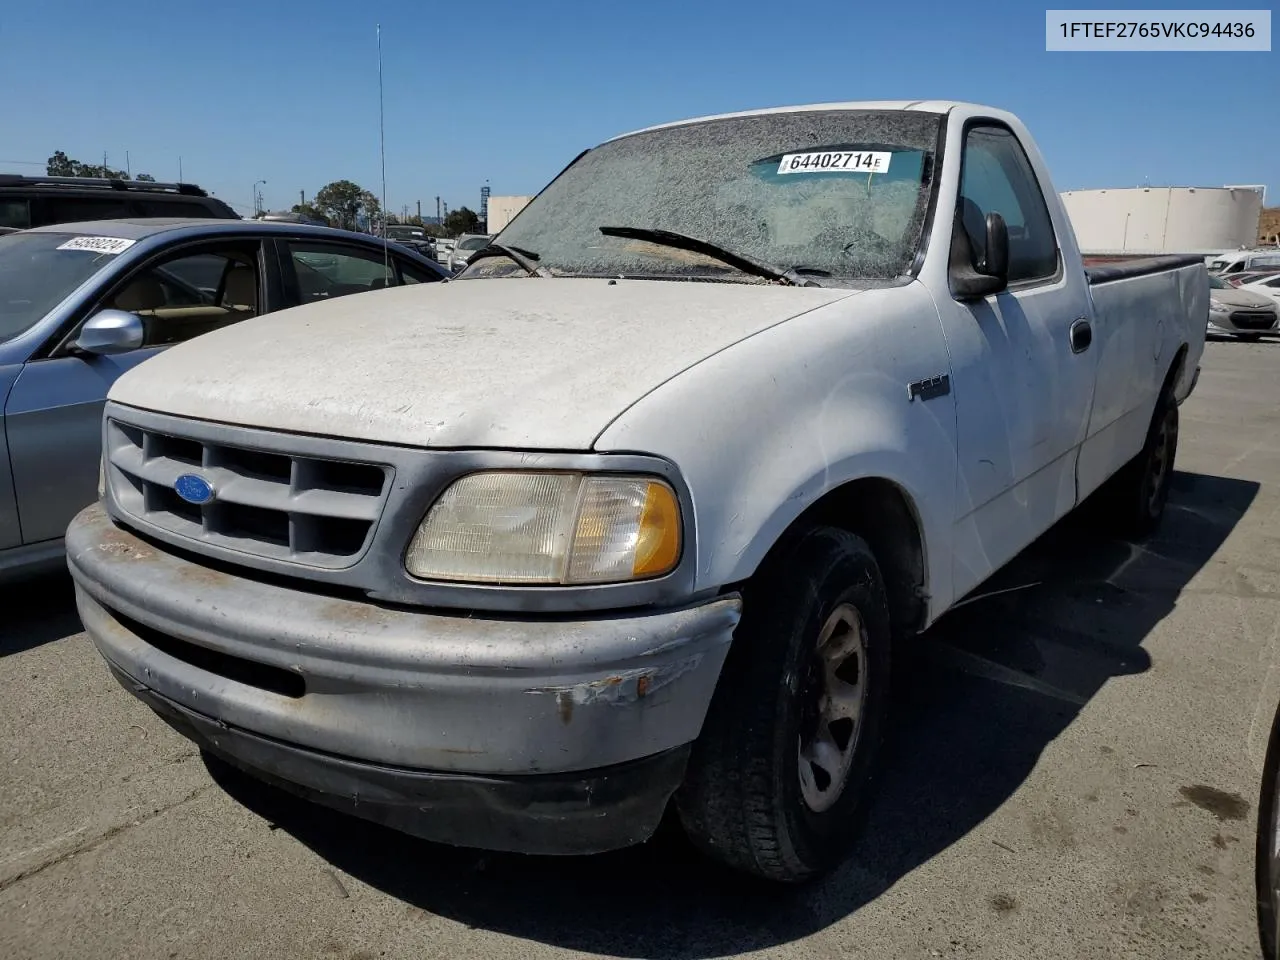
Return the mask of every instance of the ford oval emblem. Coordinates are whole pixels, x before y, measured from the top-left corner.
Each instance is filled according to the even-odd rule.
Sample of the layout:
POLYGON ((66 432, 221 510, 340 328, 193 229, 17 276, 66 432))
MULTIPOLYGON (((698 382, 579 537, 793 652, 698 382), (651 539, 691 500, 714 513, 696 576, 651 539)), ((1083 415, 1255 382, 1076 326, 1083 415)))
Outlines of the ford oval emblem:
POLYGON ((202 505, 211 501, 214 496, 214 489, 211 483, 201 476, 194 474, 183 474, 178 477, 174 484, 174 490, 183 500, 196 505, 202 505))

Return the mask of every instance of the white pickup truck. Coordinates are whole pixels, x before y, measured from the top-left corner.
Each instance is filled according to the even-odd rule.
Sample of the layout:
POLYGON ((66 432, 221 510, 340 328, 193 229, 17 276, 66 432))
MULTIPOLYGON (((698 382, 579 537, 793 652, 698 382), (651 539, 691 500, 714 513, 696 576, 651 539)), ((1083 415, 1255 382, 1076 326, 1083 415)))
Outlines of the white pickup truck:
POLYGON ((645 841, 671 801, 694 842, 734 867, 786 882, 813 876, 847 855, 883 728, 894 653, 1104 483, 1117 525, 1141 535, 1161 520, 1176 448, 1179 404, 1194 387, 1208 319, 1208 276, 1200 259, 1148 259, 1087 266, 1034 141, 1014 115, 967 103, 921 102, 830 103, 678 122, 616 138, 580 155, 456 279, 282 311, 175 347, 117 380, 104 415, 103 497, 69 527, 66 546, 84 626, 123 685, 203 748, 301 795, 439 842, 536 853, 588 853, 645 841))

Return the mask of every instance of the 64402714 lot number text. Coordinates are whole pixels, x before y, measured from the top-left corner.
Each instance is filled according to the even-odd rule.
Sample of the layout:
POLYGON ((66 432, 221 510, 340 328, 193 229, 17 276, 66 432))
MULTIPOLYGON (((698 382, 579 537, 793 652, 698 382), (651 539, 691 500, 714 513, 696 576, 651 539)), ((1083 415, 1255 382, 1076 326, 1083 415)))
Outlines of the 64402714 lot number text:
POLYGON ((892 154, 887 151, 818 151, 783 155, 778 165, 777 174, 817 173, 883 173, 888 171, 892 154))

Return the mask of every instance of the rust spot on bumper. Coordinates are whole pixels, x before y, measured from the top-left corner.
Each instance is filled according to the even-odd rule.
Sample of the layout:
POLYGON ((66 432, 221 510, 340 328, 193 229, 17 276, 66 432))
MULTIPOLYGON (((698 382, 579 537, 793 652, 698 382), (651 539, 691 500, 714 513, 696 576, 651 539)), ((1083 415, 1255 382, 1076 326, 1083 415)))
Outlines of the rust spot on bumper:
POLYGON ((575 705, 595 705, 628 706, 637 702, 696 668, 703 658, 698 654, 660 665, 623 671, 602 678, 561 685, 530 688, 525 693, 540 695, 555 695, 561 720, 567 724, 571 720, 575 705))

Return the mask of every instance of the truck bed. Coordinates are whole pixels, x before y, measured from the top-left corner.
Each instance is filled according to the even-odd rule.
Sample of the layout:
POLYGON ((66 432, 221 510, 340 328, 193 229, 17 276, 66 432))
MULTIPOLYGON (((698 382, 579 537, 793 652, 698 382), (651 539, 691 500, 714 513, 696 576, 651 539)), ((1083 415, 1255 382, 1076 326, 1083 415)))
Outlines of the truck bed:
POLYGON ((1195 255, 1136 256, 1114 255, 1086 255, 1082 257, 1087 280, 1092 286, 1177 269, 1183 267, 1205 264, 1203 258, 1195 255))

